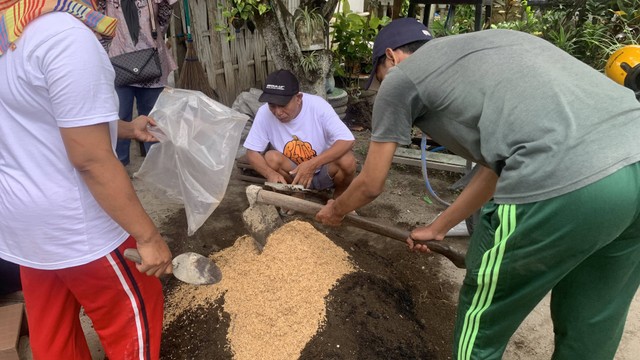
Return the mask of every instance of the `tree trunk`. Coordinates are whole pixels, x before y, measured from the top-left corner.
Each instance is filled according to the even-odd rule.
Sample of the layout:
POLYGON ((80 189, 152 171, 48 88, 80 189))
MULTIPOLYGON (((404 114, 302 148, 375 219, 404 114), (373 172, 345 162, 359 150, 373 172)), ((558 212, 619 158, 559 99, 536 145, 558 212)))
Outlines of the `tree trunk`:
MULTIPOLYGON (((304 54, 301 49, 294 31, 293 18, 291 14, 281 0, 272 2, 272 9, 263 15, 254 15, 254 21, 257 28, 265 41, 265 45, 277 69, 287 69, 293 72, 300 82, 301 87, 301 91, 326 97, 325 80, 330 70, 332 59, 332 52, 328 49, 315 51, 319 64, 319 70, 306 72, 302 65, 304 54)), ((338 1, 332 0, 336 5, 338 1)))

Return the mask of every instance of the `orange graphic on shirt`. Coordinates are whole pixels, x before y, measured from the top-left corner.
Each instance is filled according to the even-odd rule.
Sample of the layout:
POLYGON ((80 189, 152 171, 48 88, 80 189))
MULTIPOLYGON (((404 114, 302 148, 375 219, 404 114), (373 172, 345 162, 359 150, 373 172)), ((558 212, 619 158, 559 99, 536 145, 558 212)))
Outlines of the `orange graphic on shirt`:
POLYGON ((312 146, 309 142, 305 142, 299 139, 297 136, 293 135, 293 140, 286 143, 284 147, 283 154, 294 162, 298 165, 305 161, 309 160, 317 155, 315 150, 313 150, 312 146))

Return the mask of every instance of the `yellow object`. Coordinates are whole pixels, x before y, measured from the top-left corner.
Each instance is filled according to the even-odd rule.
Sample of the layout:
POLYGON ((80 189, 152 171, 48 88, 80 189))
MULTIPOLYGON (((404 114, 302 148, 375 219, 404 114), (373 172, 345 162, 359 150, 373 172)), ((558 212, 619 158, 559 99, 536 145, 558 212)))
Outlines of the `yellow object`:
POLYGON ((297 136, 293 135, 293 139, 285 144, 283 154, 294 162, 299 165, 303 162, 308 160, 316 156, 317 154, 310 143, 300 140, 297 136))
POLYGON ((635 91, 640 91, 640 45, 629 45, 621 48, 614 52, 608 60, 605 69, 605 74, 610 78, 618 83, 635 91))

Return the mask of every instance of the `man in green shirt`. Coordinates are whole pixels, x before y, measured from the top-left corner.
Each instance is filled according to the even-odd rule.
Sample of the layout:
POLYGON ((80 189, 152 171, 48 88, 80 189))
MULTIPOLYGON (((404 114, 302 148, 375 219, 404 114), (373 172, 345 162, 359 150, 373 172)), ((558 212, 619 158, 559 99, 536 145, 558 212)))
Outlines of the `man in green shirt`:
POLYGON ((442 240, 449 229, 482 207, 481 218, 474 230, 466 260, 467 273, 461 290, 455 332, 454 359, 500 359, 512 334, 541 299, 551 290, 555 340, 554 359, 613 359, 622 334, 629 306, 640 282, 640 106, 632 92, 538 37, 515 31, 489 30, 433 40, 424 26, 413 19, 397 19, 381 30, 374 43, 372 81, 382 82, 373 109, 371 144, 363 169, 341 196, 330 202, 317 214, 317 219, 332 226, 340 223, 345 214, 374 200, 381 193, 397 146, 409 144, 411 127, 416 126, 447 149, 480 165, 479 171, 453 204, 428 226, 415 228, 407 241, 411 250, 427 252, 427 247, 413 244, 413 240, 442 240))

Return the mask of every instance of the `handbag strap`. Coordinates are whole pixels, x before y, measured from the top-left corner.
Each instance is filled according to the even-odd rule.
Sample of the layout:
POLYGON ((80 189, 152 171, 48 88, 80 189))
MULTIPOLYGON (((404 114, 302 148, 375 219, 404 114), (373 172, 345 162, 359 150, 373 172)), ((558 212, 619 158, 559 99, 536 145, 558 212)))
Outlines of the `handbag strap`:
POLYGON ((150 16, 150 20, 152 29, 152 33, 151 33, 154 40, 156 40, 158 35, 156 27, 156 21, 153 6, 153 1, 151 0, 147 0, 150 16))

